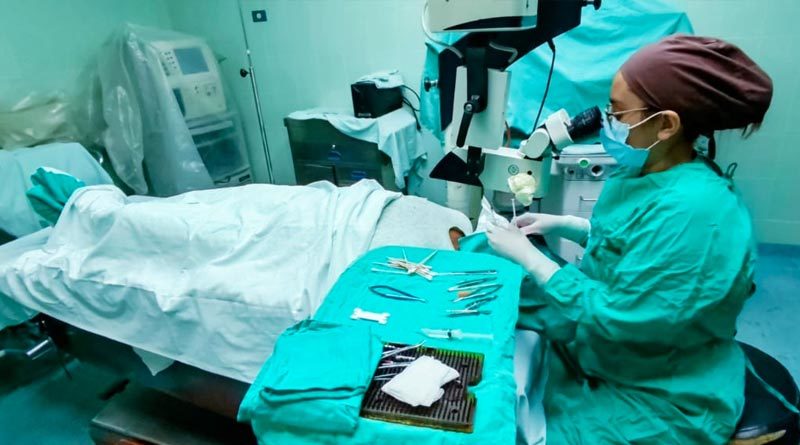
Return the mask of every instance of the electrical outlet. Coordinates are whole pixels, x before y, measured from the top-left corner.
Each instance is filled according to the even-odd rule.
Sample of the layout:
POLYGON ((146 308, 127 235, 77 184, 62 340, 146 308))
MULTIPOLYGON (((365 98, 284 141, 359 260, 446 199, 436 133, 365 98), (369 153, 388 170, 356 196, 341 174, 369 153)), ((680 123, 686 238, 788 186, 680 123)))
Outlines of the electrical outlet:
POLYGON ((266 10, 253 10, 252 12, 251 10, 252 18, 253 22, 257 23, 260 22, 265 22, 267 21, 267 17, 266 10))

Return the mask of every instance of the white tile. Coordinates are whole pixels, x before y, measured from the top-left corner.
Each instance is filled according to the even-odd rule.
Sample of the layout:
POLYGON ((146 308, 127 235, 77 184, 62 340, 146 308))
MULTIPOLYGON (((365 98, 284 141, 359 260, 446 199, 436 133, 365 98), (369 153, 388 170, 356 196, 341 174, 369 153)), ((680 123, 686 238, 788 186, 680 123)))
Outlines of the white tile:
POLYGON ((781 35, 789 37, 797 34, 797 18, 800 14, 800 2, 793 0, 749 0, 755 1, 763 5, 766 16, 766 21, 769 34, 774 35, 781 35))
POLYGON ((735 183, 747 207, 750 211, 753 219, 765 219, 770 218, 770 214, 773 195, 772 191, 775 181, 771 180, 751 179, 741 178, 743 179, 736 179, 735 183))
POLYGON ((756 235, 759 242, 764 243, 790 244, 795 245, 800 245, 800 222, 773 220, 756 221, 756 235))
POLYGON ((800 132, 793 132, 791 133, 785 133, 783 137, 784 142, 781 147, 780 151, 777 155, 777 162, 775 168, 775 178, 781 180, 794 180, 796 185, 800 186, 800 132))
POLYGON ((792 179, 788 180, 778 180, 774 182, 771 197, 768 214, 768 218, 778 220, 800 223, 800 187, 797 187, 800 183, 797 179, 792 179))
POLYGON ((736 178, 765 179, 775 178, 775 170, 782 147, 786 142, 772 132, 763 129, 744 140, 739 130, 723 132, 718 132, 717 137, 718 153, 717 162, 724 168, 733 161, 739 165, 736 174, 736 178))

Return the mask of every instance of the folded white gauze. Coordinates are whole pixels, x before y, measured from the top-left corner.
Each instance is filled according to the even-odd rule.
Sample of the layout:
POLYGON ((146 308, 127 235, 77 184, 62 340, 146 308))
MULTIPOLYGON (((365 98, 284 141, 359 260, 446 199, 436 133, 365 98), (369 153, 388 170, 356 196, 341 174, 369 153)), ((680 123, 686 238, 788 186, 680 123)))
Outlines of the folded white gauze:
POLYGON ((441 398, 444 393, 442 386, 449 382, 458 378, 459 374, 456 370, 429 356, 422 356, 413 362, 399 374, 393 378, 381 388, 382 391, 400 401, 415 407, 420 405, 428 407, 441 398))

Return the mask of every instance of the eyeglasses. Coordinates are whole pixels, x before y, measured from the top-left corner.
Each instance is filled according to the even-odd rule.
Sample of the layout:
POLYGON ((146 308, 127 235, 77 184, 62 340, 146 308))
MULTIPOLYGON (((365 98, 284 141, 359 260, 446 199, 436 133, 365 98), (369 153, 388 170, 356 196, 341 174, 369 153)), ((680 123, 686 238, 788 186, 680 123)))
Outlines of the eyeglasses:
POLYGON ((616 117, 622 115, 633 112, 642 111, 647 111, 652 109, 648 107, 636 108, 626 110, 618 111, 613 111, 612 103, 608 103, 605 110, 606 119, 610 125, 612 121, 612 117, 616 117))

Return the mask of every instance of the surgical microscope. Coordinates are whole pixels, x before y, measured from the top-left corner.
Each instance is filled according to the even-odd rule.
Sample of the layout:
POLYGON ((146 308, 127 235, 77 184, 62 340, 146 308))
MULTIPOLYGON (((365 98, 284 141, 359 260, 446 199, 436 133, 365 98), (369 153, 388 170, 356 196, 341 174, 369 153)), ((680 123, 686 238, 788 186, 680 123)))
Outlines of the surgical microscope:
POLYGON ((445 156, 430 173, 431 178, 449 181, 447 205, 475 218, 483 192, 511 192, 508 179, 519 174, 530 174, 534 187, 533 199, 543 198, 548 190, 551 164, 562 148, 585 136, 592 134, 600 128, 601 112, 596 106, 571 118, 565 110, 560 110, 545 119, 543 125, 534 128, 518 148, 505 147, 503 139, 507 129, 505 115, 510 77, 509 67, 526 54, 545 43, 554 49, 553 38, 580 25, 582 9, 590 5, 599 10, 602 0, 428 0, 423 17, 423 26, 427 36, 445 48, 439 55, 439 79, 425 79, 424 88, 438 87, 440 94, 440 119, 445 138, 445 156), (460 32, 465 34, 453 43, 438 42, 430 33, 460 32))

